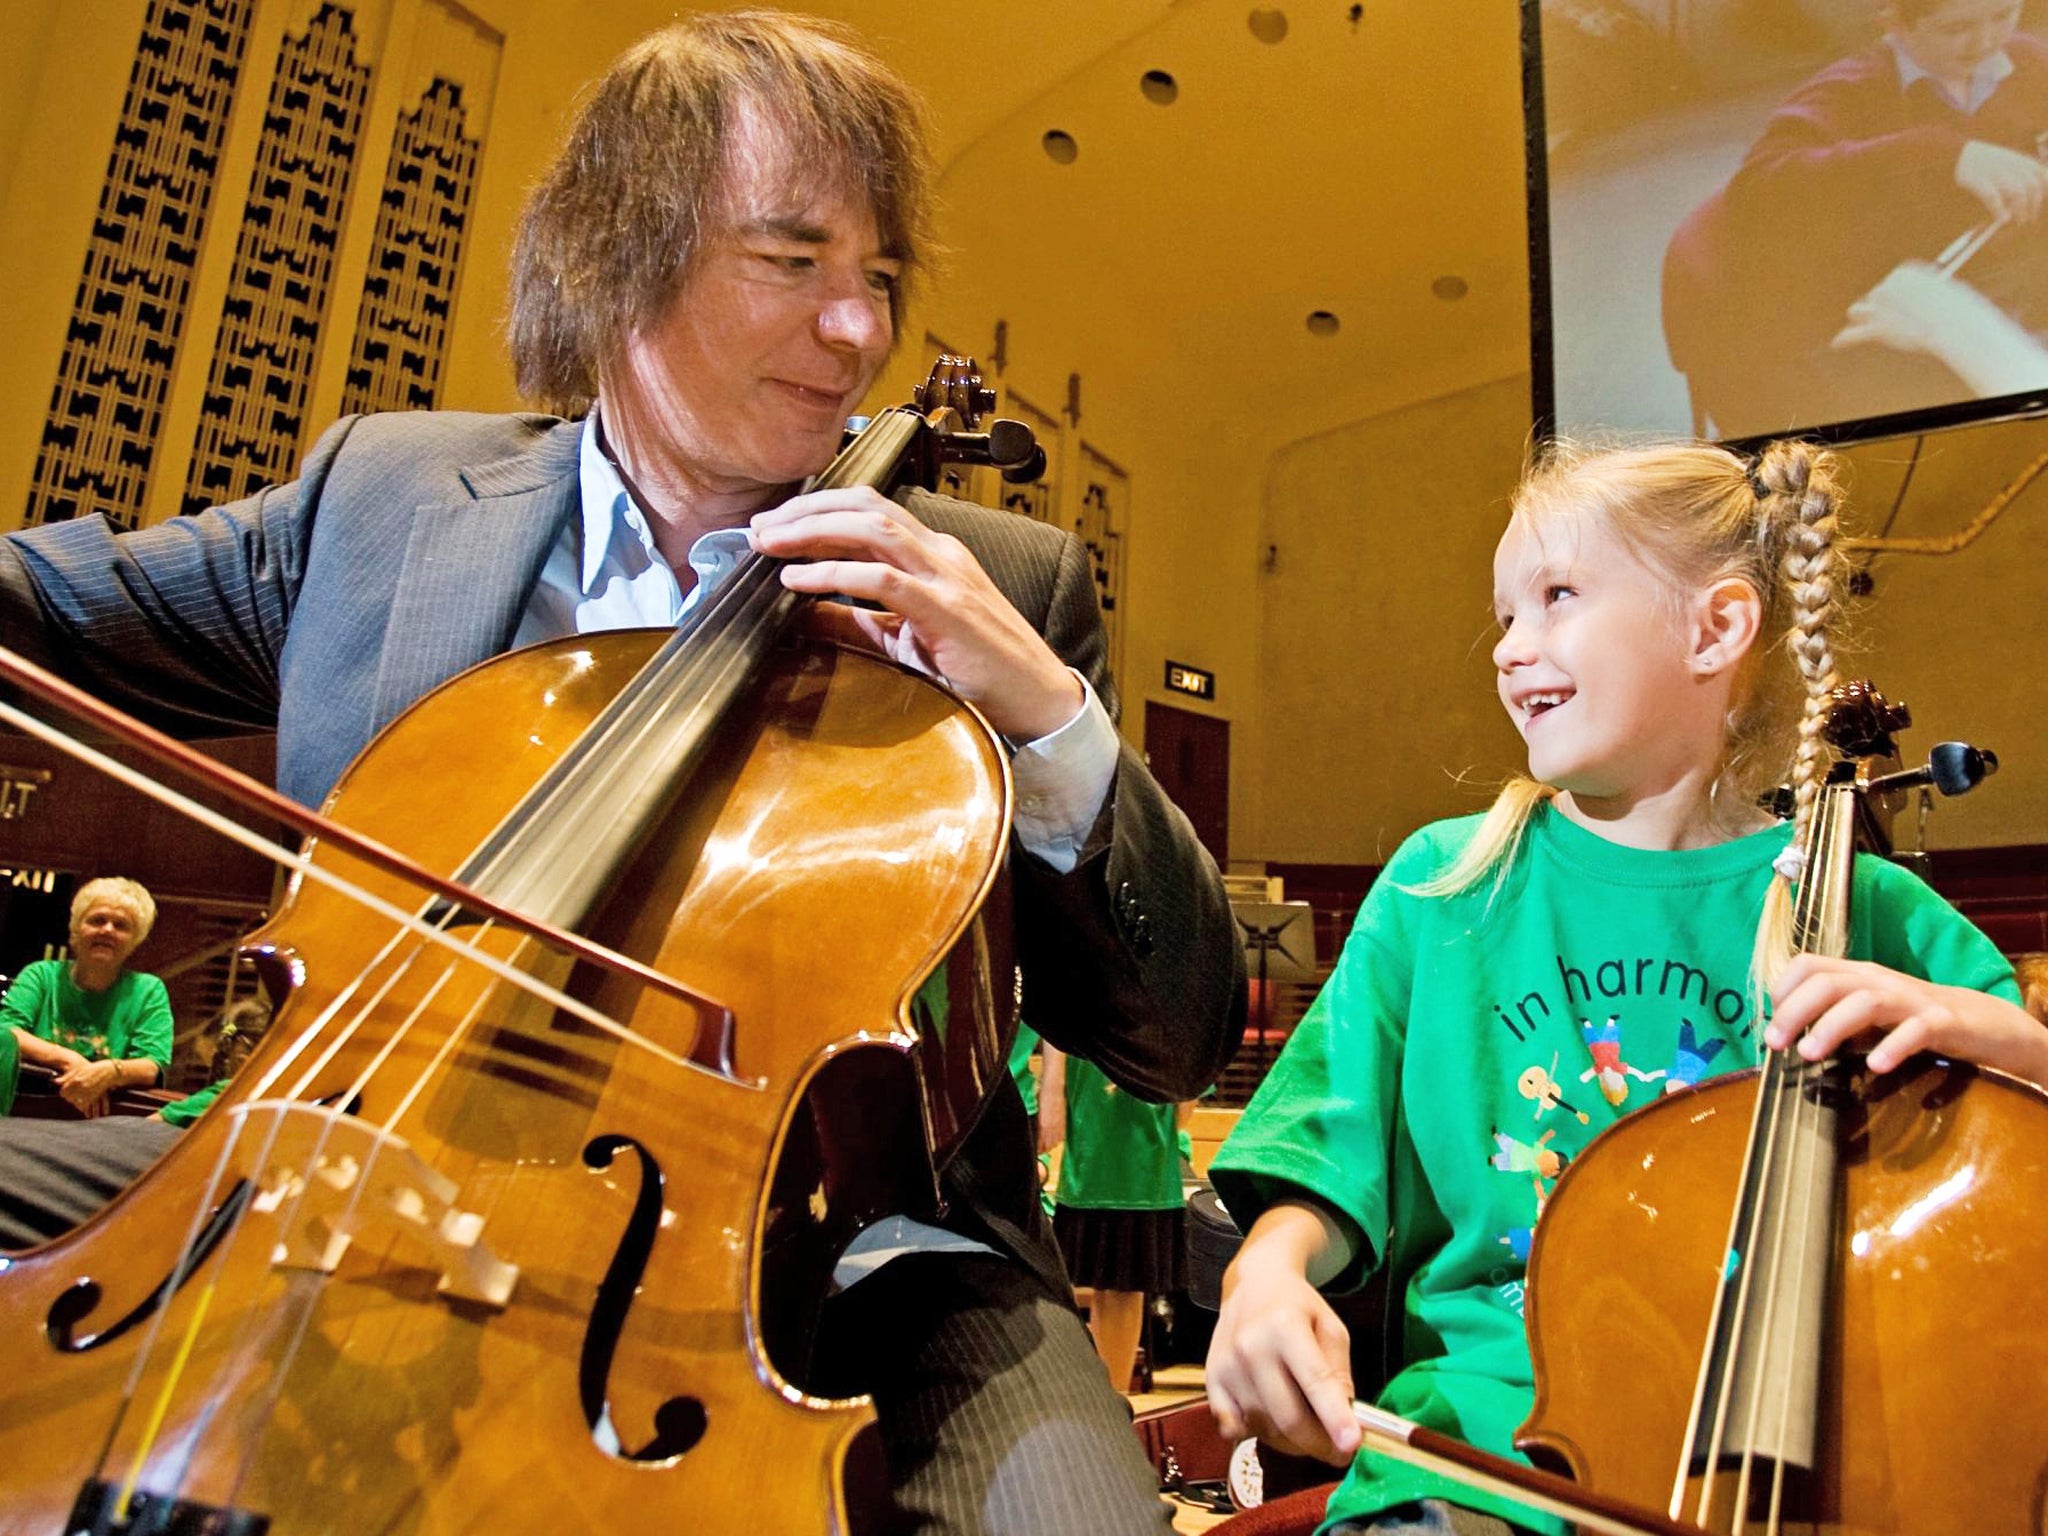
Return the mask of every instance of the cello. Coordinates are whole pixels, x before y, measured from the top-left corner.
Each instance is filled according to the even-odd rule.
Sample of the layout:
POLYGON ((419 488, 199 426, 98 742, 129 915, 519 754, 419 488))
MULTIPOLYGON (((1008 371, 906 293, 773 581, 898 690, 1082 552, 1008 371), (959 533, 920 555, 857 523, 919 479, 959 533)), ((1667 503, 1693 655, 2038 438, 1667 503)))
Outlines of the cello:
MULTIPOLYGON (((1770 1052, 1761 1067, 1682 1088, 1615 1123, 1561 1174, 1534 1232, 1525 1318, 1536 1385, 1534 1405, 1516 1440, 1534 1473, 1362 1404, 1356 1410, 1368 1446, 1602 1532, 1675 1536, 1690 1532, 1911 1536, 2048 1531, 2048 1329, 2038 1323, 2038 1276, 2048 1271, 2048 1231, 2029 1199, 2048 1164, 2048 1091, 1995 1071, 1924 1054, 1886 1074, 1871 1074, 1854 1055, 1810 1063, 1790 1052, 1770 1052)), ((1889 758, 1908 716, 1863 684, 1839 691, 1828 733, 1842 753, 1809 823, 1794 916, 1797 948, 1845 953, 1856 832, 1879 830, 1873 800, 1918 782, 1962 794, 1997 765, 1989 754, 1944 742, 1923 769, 1872 776, 1864 761, 1889 758)))
MULTIPOLYGON (((93 1534, 414 1531, 842 1531, 848 1456, 872 1409, 808 1395, 796 1375, 834 1257, 854 1230, 887 1211, 937 1212, 939 1174, 1002 1072, 1015 1003, 1004 908, 1010 788, 1006 756, 976 712, 919 674, 815 631, 772 559, 751 556, 677 632, 619 631, 549 642, 482 664, 421 699, 365 749, 316 818, 244 782, 239 793, 317 838, 251 953, 283 1004, 263 1043, 216 1105, 145 1175, 78 1231, 0 1263, 0 1330, 11 1366, 0 1389, 0 1532, 93 1534)), ((820 475, 819 485, 890 485, 951 459, 1015 466, 1034 446, 1017 423, 970 431, 993 401, 966 360, 942 359, 916 404, 882 414, 820 475)), ((191 753, 136 727, 138 745, 188 766, 191 753)), ((10 662, 8 676, 45 695, 64 692, 10 662)))

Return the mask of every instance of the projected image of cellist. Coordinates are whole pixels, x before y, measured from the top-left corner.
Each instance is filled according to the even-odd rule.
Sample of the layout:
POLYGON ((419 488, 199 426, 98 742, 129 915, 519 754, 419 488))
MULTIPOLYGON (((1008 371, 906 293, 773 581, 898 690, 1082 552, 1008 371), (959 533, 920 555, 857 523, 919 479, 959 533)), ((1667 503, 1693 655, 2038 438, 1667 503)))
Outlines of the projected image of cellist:
MULTIPOLYGON (((343 419, 318 439, 297 480, 225 507, 120 536, 97 517, 42 526, 0 542, 0 641, 175 733, 277 730, 279 788, 317 806, 370 740, 430 689, 513 647, 627 628, 707 624, 724 573, 753 553, 777 557, 784 588, 863 604, 837 608, 836 631, 941 682, 1008 744, 1019 807, 1010 848, 1013 931, 1025 1005, 1063 1049, 1098 1062, 1123 1089, 1164 1102, 1193 1096, 1215 1077, 1243 1027, 1245 983, 1236 933, 1214 863, 1114 724, 1117 707, 1089 557, 1071 533, 913 489, 895 500, 861 484, 797 494, 840 450, 846 421, 892 354, 906 296, 932 255, 932 176, 921 109, 903 82, 840 26, 760 11, 690 17, 631 48, 588 93, 519 225, 508 330, 521 392, 560 415, 397 414, 343 419)), ((1012 1086, 994 1085, 921 1212, 879 1212, 838 1264, 810 1359, 773 1362, 820 1395, 874 1394, 898 1514, 944 1531, 1161 1530, 1154 1480, 1076 1313, 1038 1198, 1031 1129, 1012 1086)), ((601 1485, 574 1461, 643 1441, 686 1476, 694 1426, 618 1427, 586 1357, 580 1409, 575 1360, 560 1385, 574 1447, 557 1460, 537 1428, 494 1529, 568 1517, 529 1483, 538 1474, 594 1499, 601 1485)), ((784 1414, 802 1403, 753 1356, 752 1317, 702 1323, 694 1297, 649 1298, 632 1318, 739 1349, 740 1373, 784 1414)), ((664 1529, 791 1529, 746 1524, 749 1503, 838 1476, 837 1465, 790 1475, 758 1463, 715 1527, 702 1490, 664 1529)), ((392 1505, 363 1521, 413 1528, 430 1479, 468 1468, 362 1474, 392 1505)), ((655 1259, 685 1237, 721 1250, 729 1239, 671 1182, 672 1221, 651 1235, 655 1259)), ((491 1323, 429 1301, 451 1358, 490 1347, 491 1323)), ((179 1145, 220 1139, 252 1070, 179 1145)), ((423 772, 421 806, 461 802, 471 787, 423 772)), ((544 1247, 510 1296, 520 1306, 556 1252, 544 1247)), ((664 1497, 660 1475, 635 1480, 635 1512, 664 1497)), ((738 1074, 757 1043, 739 1020, 738 1074)), ((279 1535, 312 1527, 265 1509, 279 1535)), ((287 1008, 267 1050, 296 1029, 287 1008)), ((748 851, 770 873, 777 850, 748 851)))
POLYGON ((1672 238, 1665 265, 1664 322, 1673 361, 1689 379, 1696 421, 1725 438, 1877 416, 2048 385, 2039 360, 1997 338, 2048 330, 2048 259, 2041 241, 2048 201, 2048 46, 2022 28, 2022 0, 1888 0, 1874 9, 1884 32, 1875 44, 1818 72, 1775 109, 1729 182, 1688 217, 1672 238), (1962 302, 1937 307, 1928 284, 1908 275, 1914 292, 1902 300, 1940 330, 1938 346, 1923 343, 1919 330, 1852 323, 1850 308, 1908 264, 1967 287, 2007 321, 1995 329, 1962 302), (1996 362, 1979 366, 1972 360, 1993 331, 1996 362))

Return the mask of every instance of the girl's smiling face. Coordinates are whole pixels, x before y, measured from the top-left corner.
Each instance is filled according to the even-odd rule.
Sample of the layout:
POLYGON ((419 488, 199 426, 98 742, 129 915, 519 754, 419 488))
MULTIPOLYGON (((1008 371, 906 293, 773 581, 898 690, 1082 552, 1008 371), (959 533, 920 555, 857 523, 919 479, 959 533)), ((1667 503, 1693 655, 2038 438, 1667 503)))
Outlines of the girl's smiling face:
POLYGON ((1522 517, 1514 518, 1495 552, 1494 599, 1501 635, 1493 651, 1499 696, 1527 745, 1530 775, 1585 802, 1627 802, 1662 791, 1697 772, 1711 782, 1723 749, 1725 689, 1701 687, 1681 601, 1675 601, 1668 579, 1649 568, 1595 516, 1565 513, 1534 525, 1522 517))

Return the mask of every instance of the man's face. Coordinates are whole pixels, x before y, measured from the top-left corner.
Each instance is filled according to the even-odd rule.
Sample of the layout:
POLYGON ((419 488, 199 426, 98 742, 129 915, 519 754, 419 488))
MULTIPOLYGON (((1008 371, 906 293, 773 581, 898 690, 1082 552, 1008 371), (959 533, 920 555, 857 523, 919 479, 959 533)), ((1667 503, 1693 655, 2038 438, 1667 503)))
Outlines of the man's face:
POLYGON ((602 394, 608 410, 660 435, 664 450, 706 487, 729 491, 786 486, 820 469, 838 449, 846 417, 863 397, 888 356, 893 339, 891 299, 903 263, 882 252, 873 214, 855 195, 833 192, 791 193, 780 146, 751 113, 737 127, 725 205, 707 230, 694 269, 662 314, 628 339, 618 364, 605 372, 602 394))
POLYGON ((1916 64, 1938 79, 1965 80, 1972 71, 2005 48, 2018 28, 2023 0, 1946 0, 1924 11, 1909 23, 1895 11, 1890 28, 1893 37, 1916 64))

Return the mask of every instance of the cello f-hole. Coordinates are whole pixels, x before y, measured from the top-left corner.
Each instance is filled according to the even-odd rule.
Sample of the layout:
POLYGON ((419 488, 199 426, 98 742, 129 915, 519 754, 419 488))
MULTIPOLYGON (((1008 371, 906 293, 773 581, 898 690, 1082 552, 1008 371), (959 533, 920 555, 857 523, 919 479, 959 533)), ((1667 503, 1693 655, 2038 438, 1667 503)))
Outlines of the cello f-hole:
POLYGON ((197 1272, 217 1244, 230 1231, 249 1198, 253 1186, 246 1180, 239 1180, 209 1218, 199 1236, 171 1273, 165 1276, 135 1308, 107 1328, 80 1338, 74 1331, 97 1308, 103 1293, 97 1281, 84 1276, 52 1300, 46 1316, 45 1331, 52 1348, 65 1353, 82 1353, 111 1343, 151 1317, 187 1279, 197 1272))
POLYGON ((629 1137, 609 1134, 592 1140, 583 1151, 583 1160, 594 1172, 608 1169, 621 1151, 632 1150, 639 1162, 640 1183, 634 1206, 609 1269, 599 1287, 584 1340, 579 1373, 580 1394, 585 1418, 599 1447, 626 1460, 641 1463, 669 1462, 688 1452, 708 1431, 708 1415, 700 1399, 685 1395, 669 1399, 654 1411, 654 1436, 636 1450, 626 1449, 612 1420, 609 1399, 609 1374, 628 1311, 645 1273, 660 1224, 664 1180, 659 1165, 643 1145, 629 1137))

